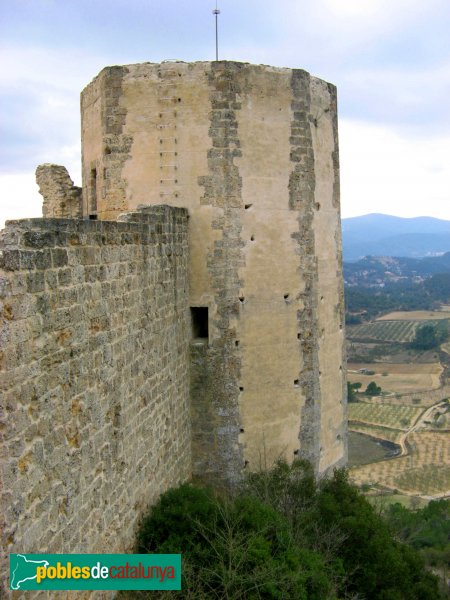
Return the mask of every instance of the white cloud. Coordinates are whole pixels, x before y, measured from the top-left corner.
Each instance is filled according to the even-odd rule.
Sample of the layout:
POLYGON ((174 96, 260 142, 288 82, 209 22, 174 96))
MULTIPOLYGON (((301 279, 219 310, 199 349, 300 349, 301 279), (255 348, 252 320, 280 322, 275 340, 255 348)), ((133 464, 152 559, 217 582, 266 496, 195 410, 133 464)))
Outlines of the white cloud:
POLYGON ((342 210, 344 218, 374 212, 386 213, 401 216, 416 216, 427 215, 450 220, 450 165, 448 161, 450 154, 450 136, 442 136, 425 139, 402 136, 387 127, 341 118, 340 125, 341 188, 342 210))
MULTIPOLYGON (((35 178, 35 173, 33 169, 29 171, 14 173, 0 173, 0 188, 2 191, 2 197, 0 201, 0 229, 3 228, 6 220, 40 217, 42 216, 42 206, 43 198, 39 193, 35 178)), ((81 171, 79 147, 63 147, 59 149, 59 159, 57 163, 66 166, 72 179, 76 185, 81 186, 81 171)), ((55 162, 45 156, 41 162, 55 162)))
POLYGON ((51 86, 50 88, 80 91, 101 68, 107 64, 106 57, 102 56, 97 56, 92 53, 81 49, 67 48, 62 48, 58 51, 42 46, 32 45, 28 46, 11 44, 0 48, 0 61, 2 65, 2 75, 1 84, 6 87, 20 84, 24 82, 33 82, 39 85, 51 86))
POLYGON ((38 217, 42 217, 42 197, 38 192, 38 188, 35 182, 35 178, 33 173, 21 173, 17 174, 8 174, 0 175, 0 188, 2 191, 2 198, 0 202, 0 228, 3 228, 6 220, 38 217))
POLYGON ((336 68, 344 72, 349 63, 367 65, 374 61, 391 61, 396 54, 405 55, 407 63, 414 63, 414 58, 408 56, 414 54, 416 41, 422 54, 426 48, 420 49, 421 44, 425 43, 425 39, 421 40, 421 36, 425 36, 427 49, 441 39, 442 51, 449 47, 447 32, 439 31, 439 25, 449 19, 448 0, 347 0, 281 0, 281 2, 271 3, 266 2, 262 8, 273 22, 278 38, 274 48, 275 53, 283 55, 291 67, 294 60, 297 66, 312 68, 332 75, 336 68), (393 51, 386 50, 386 46, 393 46, 393 51), (404 39, 397 47, 396 42, 400 39, 404 39))
POLYGON ((406 134, 432 137, 437 133, 450 135, 450 121, 448 117, 447 99, 450 93, 450 62, 448 58, 430 68, 412 66, 408 68, 388 67, 350 69, 340 76, 338 89, 339 97, 345 101, 340 106, 344 108, 346 118, 349 114, 355 119, 369 120, 384 124, 406 134))
POLYGON ((384 93, 389 90, 389 96, 385 95, 384 100, 387 110, 392 110, 390 98, 395 98, 398 102, 402 102, 409 106, 419 107, 424 105, 435 106, 435 111, 439 112, 446 103, 446 97, 450 89, 450 60, 447 56, 445 61, 432 67, 419 67, 411 64, 409 68, 389 67, 369 67, 349 70, 340 77, 341 85, 351 86, 355 93, 361 96, 378 95, 380 90, 384 93))
POLYGON ((442 4, 442 0, 429 0, 426 3, 421 0, 324 0, 318 5, 322 4, 322 10, 328 11, 330 16, 340 21, 344 21, 350 26, 359 25, 363 22, 369 21, 373 25, 385 25, 394 21, 400 20, 404 21, 413 19, 415 20, 423 14, 435 9, 436 5, 442 4))

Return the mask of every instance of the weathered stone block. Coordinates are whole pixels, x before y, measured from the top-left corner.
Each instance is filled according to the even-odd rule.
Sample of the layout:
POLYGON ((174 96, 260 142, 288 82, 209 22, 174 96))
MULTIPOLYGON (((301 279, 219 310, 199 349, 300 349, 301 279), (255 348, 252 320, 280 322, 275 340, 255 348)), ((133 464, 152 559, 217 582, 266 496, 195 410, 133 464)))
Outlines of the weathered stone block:
POLYGON ((0 527, 11 534, 3 537, 0 567, 2 586, 6 579, 8 552, 125 552, 131 550, 136 523, 143 509, 169 487, 187 479, 191 473, 190 431, 188 389, 188 351, 187 212, 167 207, 154 209, 160 224, 168 231, 155 242, 162 250, 162 256, 154 255, 150 272, 161 275, 165 288, 163 310, 155 302, 155 288, 147 279, 148 259, 142 252, 142 238, 149 239, 149 225, 135 212, 132 223, 106 223, 54 220, 14 222, 15 235, 2 236, 9 246, 2 252, 9 270, 0 271, 0 304, 4 316, 0 339, 6 351, 2 365, 2 403, 0 410, 4 452, 0 452, 0 476, 4 485, 0 492, 0 527), (114 256, 120 263, 101 264, 99 232, 105 230, 113 243, 102 243, 106 258, 114 256), (141 398, 150 389, 154 400, 143 407, 141 398), (153 459, 163 447, 167 449, 157 468, 153 459), (105 516, 104 507, 118 520, 116 528, 105 516), (168 442, 183 439, 183 452, 168 442), (55 229, 68 235, 59 237, 55 248, 55 229), (176 242, 181 250, 175 255, 172 250, 176 242), (124 247, 115 243, 126 238, 124 247), (155 423, 166 423, 163 429, 155 423), (68 251, 73 259, 68 264, 68 251))

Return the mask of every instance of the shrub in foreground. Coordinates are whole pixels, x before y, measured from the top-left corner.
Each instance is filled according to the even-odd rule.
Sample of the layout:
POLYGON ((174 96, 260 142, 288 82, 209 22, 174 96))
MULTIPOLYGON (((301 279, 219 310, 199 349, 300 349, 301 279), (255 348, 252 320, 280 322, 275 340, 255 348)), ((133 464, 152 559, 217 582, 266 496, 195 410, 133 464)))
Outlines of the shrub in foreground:
POLYGON ((426 571, 421 557, 411 548, 393 539, 387 525, 355 487, 348 483, 346 471, 338 471, 330 478, 317 483, 310 466, 301 460, 290 466, 280 461, 271 471, 249 475, 238 494, 231 499, 220 496, 209 489, 188 485, 167 492, 142 522, 138 538, 138 552, 183 553, 183 590, 179 592, 164 592, 157 596, 192 598, 330 600, 335 598, 387 600, 437 600, 440 596, 436 578, 426 571))

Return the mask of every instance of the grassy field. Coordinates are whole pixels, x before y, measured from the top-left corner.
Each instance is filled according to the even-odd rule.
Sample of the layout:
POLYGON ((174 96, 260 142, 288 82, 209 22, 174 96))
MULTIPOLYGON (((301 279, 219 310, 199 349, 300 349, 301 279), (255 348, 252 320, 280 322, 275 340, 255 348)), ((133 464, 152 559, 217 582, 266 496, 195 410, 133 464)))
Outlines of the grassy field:
POLYGON ((363 434, 379 439, 388 441, 393 443, 397 443, 402 433, 401 430, 389 428, 387 427, 363 424, 359 422, 349 422, 349 428, 351 432, 355 432, 363 434))
POLYGON ((408 494, 432 495, 450 493, 450 435, 441 432, 419 431, 408 436, 408 442, 410 446, 410 454, 406 456, 369 464, 352 468, 350 472, 351 477, 358 485, 373 484, 391 489, 396 489, 408 494))
POLYGON ((450 311, 448 306, 446 311, 408 311, 402 312, 398 311, 389 313, 378 318, 376 321, 413 321, 431 320, 438 319, 450 319, 450 311))
POLYGON ((359 433, 354 431, 349 431, 349 448, 348 465, 352 467, 371 463, 383 460, 392 453, 379 442, 363 433, 359 433))
POLYGON ((369 502, 379 510, 384 510, 390 505, 398 503, 409 509, 416 510, 425 507, 429 502, 421 497, 398 494, 383 494, 381 495, 368 495, 367 498, 369 502))
POLYGON ((404 363, 400 364, 384 363, 348 363, 348 380, 350 383, 361 382, 363 391, 371 381, 375 381, 383 390, 395 393, 412 393, 417 391, 434 389, 439 387, 440 379, 442 368, 439 363, 411 364, 404 363), (364 368, 374 371, 376 375, 366 375, 354 372, 364 368))
POLYGON ((348 411, 349 425, 353 430, 353 422, 375 425, 379 425, 398 430, 407 430, 413 425, 415 421, 421 413, 423 409, 404 405, 375 404, 358 402, 348 404, 348 411))

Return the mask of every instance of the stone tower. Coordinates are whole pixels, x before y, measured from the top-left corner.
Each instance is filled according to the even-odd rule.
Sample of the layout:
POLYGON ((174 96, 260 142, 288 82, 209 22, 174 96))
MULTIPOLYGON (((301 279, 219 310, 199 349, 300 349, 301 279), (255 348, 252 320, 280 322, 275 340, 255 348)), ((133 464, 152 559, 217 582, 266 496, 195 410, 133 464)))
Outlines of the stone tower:
POLYGON ((235 482, 244 468, 255 469, 269 465, 278 458, 306 457, 320 474, 346 461, 346 409, 343 347, 344 339, 339 193, 339 172, 336 87, 299 70, 222 61, 189 63, 177 62, 150 63, 106 68, 82 91, 83 216, 111 220, 141 205, 165 204, 188 208, 190 219, 191 393, 194 474, 235 482))

